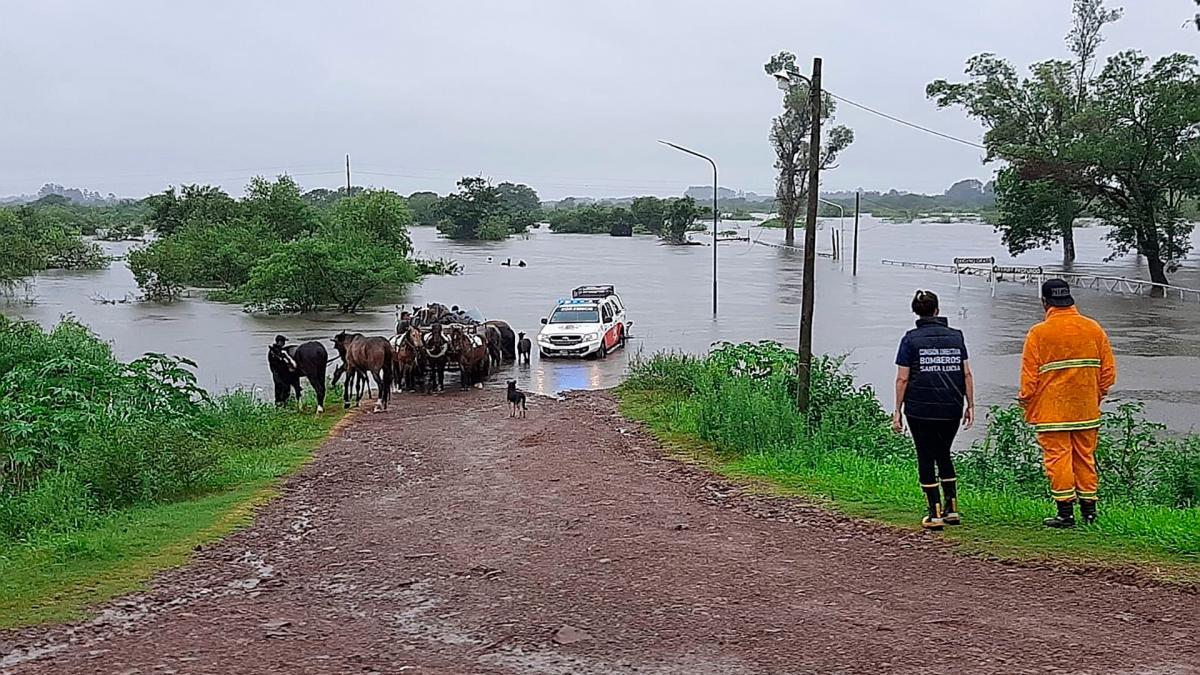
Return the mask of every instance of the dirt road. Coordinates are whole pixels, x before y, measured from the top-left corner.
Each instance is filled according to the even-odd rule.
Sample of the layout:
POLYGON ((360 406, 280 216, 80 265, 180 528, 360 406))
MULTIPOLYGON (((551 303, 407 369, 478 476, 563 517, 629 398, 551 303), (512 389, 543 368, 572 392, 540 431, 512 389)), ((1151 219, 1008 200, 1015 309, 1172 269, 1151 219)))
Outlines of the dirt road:
POLYGON ((611 397, 586 393, 562 402, 534 400, 527 420, 509 420, 500 390, 404 398, 387 414, 361 416, 332 439, 250 527, 198 553, 189 566, 160 575, 146 593, 110 602, 94 622, 0 635, 0 671, 7 673, 880 673, 1200 673, 1200 596, 1175 589, 1134 587, 1104 579, 954 557, 930 535, 904 533, 846 520, 794 502, 748 496, 722 481, 661 457, 655 444, 618 416, 611 397))

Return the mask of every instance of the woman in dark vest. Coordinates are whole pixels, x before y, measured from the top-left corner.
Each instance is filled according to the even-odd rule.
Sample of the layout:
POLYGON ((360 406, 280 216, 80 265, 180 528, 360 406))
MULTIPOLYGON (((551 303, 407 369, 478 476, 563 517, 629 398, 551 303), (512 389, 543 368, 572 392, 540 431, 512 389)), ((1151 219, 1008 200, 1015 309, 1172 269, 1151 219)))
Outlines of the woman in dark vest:
POLYGON ((916 447, 920 484, 926 496, 928 512, 921 522, 925 529, 939 530, 946 524, 955 525, 961 523, 958 511, 956 476, 951 455, 951 448, 960 423, 969 430, 974 421, 974 386, 962 331, 949 327, 946 319, 939 316, 938 298, 932 291, 917 290, 912 303, 912 310, 918 317, 915 328, 908 331, 901 341, 897 355, 896 404, 892 428, 902 434, 906 418, 916 447))

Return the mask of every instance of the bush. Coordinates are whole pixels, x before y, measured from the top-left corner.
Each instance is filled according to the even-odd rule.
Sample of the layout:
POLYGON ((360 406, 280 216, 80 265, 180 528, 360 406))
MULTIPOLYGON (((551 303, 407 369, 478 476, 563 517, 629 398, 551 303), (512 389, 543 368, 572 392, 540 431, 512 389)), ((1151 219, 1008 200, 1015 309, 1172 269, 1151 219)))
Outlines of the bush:
POLYGON ((116 360, 109 346, 69 318, 47 333, 34 324, 0 318, 0 540, 24 538, 37 531, 61 531, 75 527, 110 510, 136 504, 180 498, 215 481, 224 456, 235 449, 262 447, 286 441, 293 418, 244 394, 232 394, 214 399, 197 386, 188 361, 153 353, 127 364, 116 360))
MULTIPOLYGON (((891 420, 869 386, 858 386, 840 358, 818 357, 812 363, 810 408, 806 417, 794 409, 797 353, 772 341, 717 345, 704 359, 680 354, 662 354, 632 363, 624 391, 667 393, 671 399, 671 427, 694 435, 738 456, 769 454, 790 465, 814 467, 830 452, 849 453, 882 465, 911 469, 915 481, 915 453, 909 438, 891 432, 891 420)), ((1141 403, 1125 403, 1104 414, 1097 459, 1103 498, 1126 504, 1187 508, 1200 504, 1200 435, 1174 439, 1163 436, 1165 426, 1145 420, 1141 403)), ((1018 406, 991 408, 984 438, 956 457, 956 468, 964 485, 1003 494, 1037 498, 1046 496, 1048 488, 1036 435, 1018 406)))

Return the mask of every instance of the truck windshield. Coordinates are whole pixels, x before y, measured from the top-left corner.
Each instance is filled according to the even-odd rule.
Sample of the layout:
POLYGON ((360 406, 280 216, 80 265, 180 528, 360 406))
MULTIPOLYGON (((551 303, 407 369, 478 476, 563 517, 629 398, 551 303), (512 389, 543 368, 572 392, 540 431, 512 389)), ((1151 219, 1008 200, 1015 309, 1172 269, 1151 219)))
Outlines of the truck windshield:
POLYGON ((596 308, 592 307, 581 307, 575 308, 559 307, 553 313, 549 319, 549 324, 586 323, 599 323, 599 314, 596 308))

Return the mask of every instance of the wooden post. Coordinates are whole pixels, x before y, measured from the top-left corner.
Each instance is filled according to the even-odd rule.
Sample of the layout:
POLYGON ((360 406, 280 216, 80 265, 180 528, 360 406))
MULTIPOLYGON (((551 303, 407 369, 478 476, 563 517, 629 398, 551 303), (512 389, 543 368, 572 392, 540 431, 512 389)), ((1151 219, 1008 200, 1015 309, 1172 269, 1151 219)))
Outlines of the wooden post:
POLYGON ((813 315, 814 309, 816 235, 820 188, 819 183, 821 136, 822 91, 821 85, 822 60, 817 56, 813 61, 813 67, 810 86, 811 132, 809 148, 809 169, 807 211, 805 230, 804 260, 800 328, 798 342, 797 383, 796 400, 798 411, 807 413, 810 401, 813 315))
POLYGON ((861 192, 856 192, 855 208, 854 229, 853 251, 852 258, 852 275, 857 276, 859 223, 861 192))

